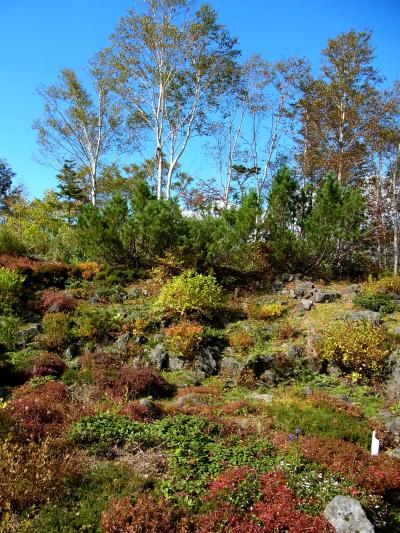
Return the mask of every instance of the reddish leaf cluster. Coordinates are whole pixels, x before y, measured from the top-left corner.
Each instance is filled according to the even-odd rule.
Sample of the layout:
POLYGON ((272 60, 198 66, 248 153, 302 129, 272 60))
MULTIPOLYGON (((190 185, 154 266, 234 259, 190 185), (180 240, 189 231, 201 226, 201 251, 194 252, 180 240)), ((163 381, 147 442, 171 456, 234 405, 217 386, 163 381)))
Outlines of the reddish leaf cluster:
POLYGON ((142 405, 138 402, 130 402, 122 407, 119 413, 120 415, 127 416, 131 418, 136 421, 145 422, 150 422, 157 419, 161 417, 162 413, 162 409, 156 404, 154 404, 154 408, 150 408, 145 405, 142 405))
POLYGON ((102 513, 101 520, 101 526, 104 533, 139 533, 143 532, 150 533, 162 533, 166 532, 177 533, 185 533, 189 531, 189 522, 186 516, 179 517, 174 511, 166 500, 162 499, 156 500, 147 495, 141 495, 134 505, 128 497, 112 501, 108 508, 102 513))
POLYGON ((69 403, 69 395, 66 386, 58 382, 50 381, 33 389, 29 384, 21 386, 16 392, 13 398, 5 409, 11 414, 13 418, 22 423, 27 432, 35 438, 40 438, 46 435, 55 435, 59 434, 66 419, 69 403))
POLYGON ((372 456, 367 452, 363 450, 353 443, 333 439, 314 437, 301 439, 301 446, 306 457, 325 466, 333 472, 339 473, 353 481, 359 485, 368 489, 375 493, 383 495, 388 491, 393 489, 398 490, 400 487, 400 460, 384 455, 372 456))
POLYGON ((77 304, 76 300, 70 295, 63 292, 48 289, 43 292, 41 299, 41 309, 45 312, 58 312, 62 311, 67 312, 72 311, 76 308, 77 304))
POLYGON ((45 353, 34 360, 32 372, 32 377, 52 376, 56 378, 60 377, 64 372, 68 368, 63 359, 53 354, 45 353))
MULTIPOLYGON (((226 533, 243 533, 247 532, 256 533, 272 533, 279 532, 302 533, 306 531, 310 533, 333 532, 331 527, 324 518, 307 515, 296 510, 296 499, 294 493, 287 487, 284 475, 280 472, 270 472, 259 477, 261 496, 260 500, 250 505, 243 513, 239 513, 233 504, 224 501, 214 510, 199 516, 196 531, 203 533, 221 532, 226 533)), ((210 484, 207 500, 219 500, 225 496, 226 500, 232 500, 232 494, 246 478, 253 478, 257 473, 252 469, 247 467, 235 469, 225 472, 210 484)))
POLYGON ((163 378, 159 374, 148 368, 135 368, 122 364, 120 359, 112 355, 104 353, 96 353, 81 359, 83 367, 89 370, 97 386, 103 391, 116 398, 122 398, 126 400, 134 400, 138 398, 150 396, 154 398, 161 398, 169 396, 172 391, 170 384, 163 378))

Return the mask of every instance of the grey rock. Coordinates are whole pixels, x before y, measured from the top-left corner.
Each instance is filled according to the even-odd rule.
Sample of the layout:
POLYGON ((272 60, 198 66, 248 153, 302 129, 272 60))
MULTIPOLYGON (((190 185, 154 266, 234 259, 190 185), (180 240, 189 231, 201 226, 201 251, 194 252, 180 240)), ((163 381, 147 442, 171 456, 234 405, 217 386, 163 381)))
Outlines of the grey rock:
POLYGON ((139 400, 139 405, 140 405, 146 408, 150 411, 154 418, 160 418, 162 413, 160 408, 155 404, 154 400, 150 397, 148 398, 143 398, 139 400))
POLYGON ((248 368, 253 371, 256 377, 259 377, 267 371, 272 369, 276 361, 274 354, 270 353, 260 354, 255 357, 250 357, 245 364, 245 368, 248 368))
POLYGON ((266 403, 270 403, 272 402, 274 398, 272 394, 252 393, 249 397, 249 399, 255 400, 266 403))
POLYGON ((367 518, 363 509, 358 501, 352 498, 344 496, 337 496, 325 507, 324 516, 335 529, 337 533, 374 533, 374 528, 371 522, 367 518))
POLYGON ((327 374, 330 376, 336 377, 340 377, 342 374, 340 368, 332 364, 329 364, 326 369, 327 374))
POLYGON ((131 332, 128 332, 118 337, 119 338, 115 341, 114 345, 117 350, 123 353, 125 353, 128 351, 130 342, 133 336, 131 332))
POLYGON ((335 292, 329 292, 317 291, 313 296, 313 301, 316 303, 329 303, 334 301, 339 298, 340 298, 340 294, 335 292))
POLYGON ((72 359, 76 357, 79 353, 79 349, 78 345, 74 344, 73 344, 69 346, 65 349, 64 356, 66 359, 72 359))
POLYGON ((289 295, 291 297, 294 299, 299 299, 303 297, 305 293, 305 292, 304 288, 300 287, 295 287, 295 288, 290 290, 289 295))
POLYGON ((218 362, 220 355, 218 349, 213 347, 205 347, 197 352, 195 360, 194 367, 195 371, 203 373, 207 376, 213 375, 217 373, 218 367, 218 362))
POLYGON ((41 324, 32 324, 19 331, 19 338, 17 344, 18 347, 24 347, 35 339, 38 334, 43 333, 43 328, 41 324))
POLYGON ((283 274, 282 274, 281 278, 284 283, 288 282, 292 282, 294 278, 293 274, 285 273, 283 274))
POLYGON ((397 447, 387 452, 387 456, 388 455, 395 458, 400 459, 400 447, 397 447))
POLYGON ((88 302, 92 304, 93 304, 97 303, 101 301, 101 297, 99 293, 99 292, 96 291, 95 293, 88 298, 88 302))
POLYGON ((129 299, 133 300, 138 298, 139 296, 139 291, 134 286, 128 293, 128 299, 129 299))
POLYGON ((392 332, 394 336, 399 337, 400 335, 400 327, 396 327, 392 330, 394 331, 392 332))
POLYGON ((400 399, 400 349, 396 349, 390 356, 388 360, 388 378, 385 386, 387 395, 390 400, 399 401, 400 399))
POLYGON ((163 344, 158 344, 152 348, 149 354, 149 361, 152 366, 159 370, 164 370, 168 368, 169 364, 169 356, 167 351, 163 344))
POLYGON ((168 359, 168 369, 171 371, 179 371, 185 368, 185 361, 179 357, 173 356, 170 355, 168 359))
POLYGON ((57 313, 61 311, 61 305, 59 303, 55 302, 47 309, 47 313, 57 313))
POLYGON ((379 312, 375 312, 366 310, 358 311, 350 311, 344 316, 351 322, 368 321, 378 326, 381 322, 381 316, 379 312))
POLYGON ((179 407, 184 407, 197 405, 202 402, 200 397, 194 393, 191 393, 186 395, 182 396, 177 400, 176 405, 179 407))
POLYGON ((154 340, 154 342, 159 343, 163 342, 165 340, 165 336, 163 334, 159 333, 158 333, 156 334, 155 334, 153 338, 154 340))
POLYGON ((141 346, 142 345, 146 344, 148 342, 148 338, 146 336, 142 335, 139 335, 135 337, 135 343, 141 346))
POLYGON ((283 283, 280 281, 275 281, 272 288, 274 292, 278 292, 282 291, 283 287, 283 283))
POLYGON ((228 356, 221 359, 220 368, 220 373, 224 375, 231 376, 235 376, 240 375, 244 368, 245 364, 237 359, 233 357, 228 356))
POLYGON ((301 303, 303 309, 307 311, 311 310, 312 309, 314 305, 312 300, 308 300, 302 299, 300 303, 301 303))
POLYGON ((274 371, 272 370, 266 370, 258 378, 264 385, 269 387, 275 385, 277 381, 277 377, 274 371))

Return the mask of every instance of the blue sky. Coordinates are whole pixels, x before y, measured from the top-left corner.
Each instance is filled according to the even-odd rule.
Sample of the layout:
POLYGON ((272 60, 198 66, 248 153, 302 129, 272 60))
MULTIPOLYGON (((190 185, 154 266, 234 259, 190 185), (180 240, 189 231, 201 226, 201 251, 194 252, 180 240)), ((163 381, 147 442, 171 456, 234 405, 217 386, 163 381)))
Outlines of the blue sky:
MULTIPOLYGON (((121 16, 134 4, 133 0, 18 0, 0 0, 1 31, 0 36, 0 158, 5 158, 17 174, 17 182, 22 180, 31 196, 41 196, 44 190, 54 186, 56 170, 37 162, 38 152, 32 122, 41 115, 42 102, 35 89, 42 84, 49 85, 55 81, 60 68, 70 67, 80 71, 85 67, 88 58, 107 43, 107 39, 121 16)), ((245 58, 256 51, 270 61, 293 55, 308 57, 317 71, 321 49, 325 47, 327 39, 351 28, 358 30, 371 29, 377 57, 376 64, 389 83, 400 78, 399 46, 400 26, 400 0, 246 0, 211 0, 211 4, 220 14, 220 19, 238 39, 245 58)), ((183 167, 194 175, 201 175, 205 168, 203 156, 192 149, 184 160, 183 167)))

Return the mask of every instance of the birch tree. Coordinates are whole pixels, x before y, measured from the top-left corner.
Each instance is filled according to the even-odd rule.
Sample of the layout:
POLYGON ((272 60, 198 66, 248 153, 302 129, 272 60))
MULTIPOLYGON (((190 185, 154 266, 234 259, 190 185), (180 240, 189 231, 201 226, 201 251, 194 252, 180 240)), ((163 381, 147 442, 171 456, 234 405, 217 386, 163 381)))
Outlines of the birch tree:
POLYGON ((122 133, 122 110, 112 86, 111 79, 100 60, 92 62, 89 74, 90 89, 86 89, 83 83, 72 69, 63 69, 60 74, 58 83, 50 86, 40 88, 39 93, 42 97, 44 102, 43 117, 33 124, 42 153, 54 160, 60 165, 68 158, 87 170, 90 182, 90 199, 92 204, 96 206, 98 171, 106 155, 112 153, 115 158, 121 151, 127 140, 122 133))
POLYGON ((218 22, 216 12, 207 5, 203 5, 193 14, 189 0, 145 0, 146 9, 142 14, 132 8, 120 22, 111 40, 109 58, 114 67, 121 94, 130 111, 133 124, 139 122, 147 128, 150 144, 157 170, 157 198, 170 198, 174 174, 191 138, 206 133, 210 116, 226 86, 236 56, 235 41, 218 22), (167 166, 166 177, 163 171, 165 162, 167 166))

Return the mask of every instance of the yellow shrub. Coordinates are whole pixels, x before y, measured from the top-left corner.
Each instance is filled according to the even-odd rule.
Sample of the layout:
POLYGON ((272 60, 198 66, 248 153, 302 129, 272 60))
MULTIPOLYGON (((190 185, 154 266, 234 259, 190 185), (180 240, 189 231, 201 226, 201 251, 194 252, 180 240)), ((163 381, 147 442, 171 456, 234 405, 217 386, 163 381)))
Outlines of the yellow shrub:
POLYGON ((282 317, 286 310, 286 307, 280 303, 270 303, 259 306, 252 304, 248 304, 248 316, 253 319, 260 320, 273 320, 282 317))
POLYGON ((168 344, 173 351, 180 354, 186 358, 192 358, 199 347, 201 341, 203 328, 199 323, 184 320, 179 323, 170 327, 165 330, 168 344))
POLYGON ((384 369, 385 363, 390 352, 390 343, 386 331, 382 326, 378 326, 366 321, 353 323, 345 321, 335 321, 330 324, 322 337, 318 347, 321 356, 328 361, 338 366, 347 374, 354 375, 358 374, 365 378, 369 378, 380 375, 384 369))
POLYGON ((367 295, 384 294, 388 294, 397 296, 400 295, 400 276, 392 276, 388 277, 384 277, 378 280, 374 281, 369 278, 368 282, 364 283, 362 287, 362 292, 367 295))

